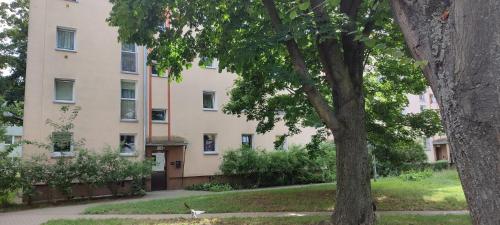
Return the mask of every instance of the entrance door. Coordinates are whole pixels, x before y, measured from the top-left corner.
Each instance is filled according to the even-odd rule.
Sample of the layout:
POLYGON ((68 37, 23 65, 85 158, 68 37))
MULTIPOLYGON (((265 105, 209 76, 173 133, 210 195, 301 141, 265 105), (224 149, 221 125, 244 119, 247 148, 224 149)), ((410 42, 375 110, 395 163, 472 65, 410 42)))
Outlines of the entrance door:
POLYGON ((152 191, 166 190, 167 188, 166 171, 166 160, 165 153, 166 152, 163 151, 159 152, 152 152, 152 158, 154 162, 152 175, 151 186, 152 191))

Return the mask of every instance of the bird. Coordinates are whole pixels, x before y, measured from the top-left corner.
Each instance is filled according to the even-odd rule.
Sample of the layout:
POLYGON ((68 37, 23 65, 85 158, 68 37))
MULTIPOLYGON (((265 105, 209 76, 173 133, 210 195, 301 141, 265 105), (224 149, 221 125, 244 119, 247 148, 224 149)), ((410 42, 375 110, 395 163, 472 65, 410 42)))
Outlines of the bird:
POLYGON ((192 218, 198 218, 198 215, 204 214, 205 212, 206 211, 201 211, 192 209, 185 201, 184 205, 186 208, 190 210, 192 218))

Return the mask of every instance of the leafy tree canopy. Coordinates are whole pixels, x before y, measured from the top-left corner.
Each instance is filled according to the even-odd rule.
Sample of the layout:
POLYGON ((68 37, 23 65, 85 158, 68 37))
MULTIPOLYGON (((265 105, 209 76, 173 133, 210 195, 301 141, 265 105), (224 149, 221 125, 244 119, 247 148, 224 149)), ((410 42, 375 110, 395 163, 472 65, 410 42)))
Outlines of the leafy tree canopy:
POLYGON ((1 2, 0 7, 0 69, 8 72, 4 74, 0 74, 0 94, 8 104, 19 102, 24 100, 24 87, 26 68, 28 33, 28 24, 29 0, 15 0, 10 3, 1 2))
MULTIPOLYGON (((371 0, 362 1, 359 16, 353 19, 340 12, 340 1, 336 0, 323 1, 321 7, 325 8, 331 19, 330 23, 318 25, 315 21, 314 6, 308 1, 277 1, 276 4, 283 26, 279 32, 274 31, 267 13, 261 1, 214 0, 210 1, 202 0, 183 1, 177 0, 148 1, 143 0, 109 0, 114 5, 107 22, 119 28, 119 37, 121 41, 137 43, 146 46, 152 50, 148 60, 155 60, 160 70, 168 70, 172 79, 180 80, 182 71, 191 67, 196 58, 219 60, 219 71, 226 70, 239 75, 231 92, 231 101, 224 107, 224 112, 240 116, 244 115, 250 120, 259 120, 257 131, 263 133, 272 129, 277 121, 283 120, 290 129, 290 134, 299 132, 302 125, 314 126, 320 129, 325 127, 307 98, 302 82, 295 71, 283 41, 294 38, 304 56, 309 72, 312 76, 311 82, 316 86, 330 105, 334 106, 332 92, 325 76, 318 51, 318 43, 320 38, 344 39, 345 30, 351 30, 352 41, 360 41, 367 50, 365 71, 364 92, 366 99, 367 126, 370 142, 377 148, 386 148, 400 141, 411 141, 420 136, 430 136, 440 131, 439 117, 435 111, 427 111, 417 114, 404 114, 403 112, 408 103, 407 94, 421 94, 427 86, 420 69, 426 62, 416 62, 408 57, 402 36, 391 18, 389 7, 385 1, 371 0)), ((207 60, 200 60, 202 66, 207 60)))

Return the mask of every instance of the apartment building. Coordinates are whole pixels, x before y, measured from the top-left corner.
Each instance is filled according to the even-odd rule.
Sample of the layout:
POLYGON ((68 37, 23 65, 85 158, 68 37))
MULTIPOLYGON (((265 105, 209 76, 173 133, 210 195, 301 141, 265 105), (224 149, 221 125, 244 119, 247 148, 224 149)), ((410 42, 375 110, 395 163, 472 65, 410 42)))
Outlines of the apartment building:
MULTIPOLYGON (((45 123, 47 119, 57 120, 60 115, 60 107, 66 105, 81 107, 72 136, 76 139, 85 139, 86 147, 93 151, 102 151, 106 146, 120 148, 121 155, 132 160, 143 160, 146 156, 156 160, 152 181, 154 189, 174 189, 194 183, 207 181, 209 177, 217 174, 223 152, 246 145, 256 148, 273 149, 276 138, 286 133, 288 129, 281 123, 273 131, 263 135, 256 133, 256 122, 223 113, 221 109, 230 98, 227 94, 236 78, 235 74, 218 71, 216 61, 209 67, 194 66, 183 72, 183 82, 171 82, 146 63, 148 49, 131 43, 119 43, 117 39, 117 29, 109 26, 105 21, 111 9, 111 3, 101 0, 37 0, 30 3, 30 14, 24 122, 24 136, 25 140, 46 141, 49 135, 60 135, 45 123)), ((72 145, 55 147, 50 153, 31 145, 24 146, 23 157, 27 158, 44 153, 50 158, 75 156, 72 145)), ((286 145, 308 143, 315 129, 305 128, 302 134, 286 138, 286 145)))
POLYGON ((18 145, 11 150, 13 151, 9 153, 9 157, 21 157, 22 155, 22 146, 19 146, 18 144, 22 138, 23 132, 23 131, 22 127, 14 126, 9 126, 5 128, 5 133, 2 139, 0 139, 0 152, 3 151, 12 146, 18 145))
MULTIPOLYGON (((446 160, 453 163, 449 146, 447 138, 444 134, 439 134, 432 137, 422 137, 422 143, 424 147, 429 162, 434 162, 440 160, 446 160)), ((405 112, 408 113, 418 113, 426 109, 439 110, 439 106, 435 97, 431 89, 427 88, 423 94, 419 95, 408 95, 409 104, 405 112)))

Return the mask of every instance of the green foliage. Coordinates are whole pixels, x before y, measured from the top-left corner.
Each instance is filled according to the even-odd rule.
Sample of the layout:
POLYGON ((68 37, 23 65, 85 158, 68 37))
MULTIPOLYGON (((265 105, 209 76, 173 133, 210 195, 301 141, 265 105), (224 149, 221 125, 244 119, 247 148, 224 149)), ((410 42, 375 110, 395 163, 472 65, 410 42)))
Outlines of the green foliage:
POLYGON ((420 181, 426 178, 428 178, 432 176, 433 175, 433 171, 428 169, 421 171, 416 171, 412 170, 407 172, 402 173, 399 177, 401 179, 405 181, 420 181))
POLYGON ((21 184, 20 188, 22 188, 23 198, 27 201, 28 205, 32 203, 32 199, 36 196, 36 190, 35 185, 43 183, 47 183, 48 179, 48 166, 42 158, 46 157, 33 157, 32 159, 22 162, 22 167, 20 168, 21 178, 21 184))
POLYGON ((132 179, 132 182, 131 195, 136 195, 141 196, 146 194, 146 178, 150 176, 151 176, 152 171, 152 167, 154 162, 150 160, 145 160, 147 161, 135 161, 130 163, 128 169, 128 177, 132 179))
POLYGON ((201 183, 203 184, 198 184, 192 185, 186 188, 186 190, 203 191, 217 192, 230 191, 235 189, 229 184, 221 183, 201 183))
POLYGON ((85 150, 79 150, 74 163, 74 167, 77 172, 78 170, 78 180, 87 186, 87 194, 90 199, 94 194, 94 189, 102 185, 102 181, 101 172, 99 166, 99 158, 100 158, 97 154, 89 152, 85 150))
POLYGON ((425 153, 422 145, 412 140, 410 141, 399 141, 394 144, 390 146, 385 147, 380 146, 372 149, 372 154, 375 155, 376 161, 377 170, 378 174, 382 176, 397 175, 402 172, 414 169, 417 170, 427 168, 427 157, 425 153))
POLYGON ((336 172, 335 161, 335 149, 332 144, 321 144, 320 152, 314 152, 315 158, 311 157, 310 151, 298 146, 294 146, 286 151, 272 151, 256 150, 248 148, 243 148, 238 150, 226 152, 223 157, 223 161, 220 167, 223 174, 227 176, 235 176, 243 179, 243 186, 250 187, 272 186, 298 184, 311 183, 330 182, 334 181, 336 172))
POLYGON ((128 170, 131 162, 127 160, 120 156, 119 151, 112 151, 111 149, 107 149, 100 159, 99 163, 99 167, 101 171, 100 175, 103 182, 108 188, 112 193, 113 196, 118 196, 119 192, 119 188, 124 180, 125 180, 129 177, 128 170))
MULTIPOLYGON (((24 106, 22 102, 7 102, 0 94, 0 128, 2 125, 7 126, 22 126, 23 118, 23 108, 24 106)), ((0 77, 0 83, 2 78, 3 77, 0 77)))
POLYGON ((431 163, 431 166, 434 171, 439 171, 444 170, 449 168, 449 162, 446 160, 441 160, 431 163))
POLYGON ((10 199, 9 197, 18 190, 21 182, 19 171, 21 166, 19 159, 15 158, 3 157, 0 156, 0 175, 1 173, 0 180, 0 206, 8 204, 10 199))
MULTIPOLYGON (((0 5, 0 24, 3 28, 0 32, 0 69, 9 69, 11 73, 0 76, 0 97, 4 97, 8 104, 13 104, 16 102, 22 102, 24 99, 24 88, 26 68, 28 33, 29 0, 15 0, 10 3, 2 2, 0 5)), ((22 118, 22 114, 15 114, 20 118, 22 118)))
MULTIPOLYGON (((403 36, 390 16, 390 9, 386 1, 362 0, 357 16, 349 17, 340 12, 339 1, 326 1, 321 5, 330 17, 328 22, 317 24, 309 1, 275 1, 283 26, 282 30, 274 31, 261 1, 238 1, 232 0, 209 2, 198 0, 188 1, 172 0, 158 1, 112 0, 113 8, 108 21, 110 25, 118 27, 120 40, 144 45, 152 50, 149 60, 156 60, 161 70, 169 70, 172 79, 181 80, 181 70, 190 67, 197 57, 201 58, 200 65, 204 65, 206 59, 218 58, 220 71, 225 70, 239 75, 230 93, 231 99, 222 110, 227 113, 258 121, 257 132, 264 133, 272 130, 277 122, 284 121, 289 129, 289 135, 300 131, 301 126, 310 126, 322 129, 325 125, 310 103, 303 89, 304 82, 299 79, 290 56, 283 43, 293 38, 304 56, 307 70, 312 77, 310 81, 319 91, 329 105, 335 107, 333 100, 336 94, 325 77, 325 68, 318 54, 319 41, 331 38, 340 45, 351 37, 363 52, 364 76, 364 93, 366 100, 366 122, 369 143, 376 149, 375 153, 379 158, 400 158, 400 156, 384 157, 400 148, 401 142, 406 144, 421 136, 432 136, 442 130, 437 112, 428 110, 418 114, 403 114, 404 109, 408 104, 407 94, 421 94, 427 86, 420 67, 427 63, 412 60, 407 51, 403 36), (168 9, 169 27, 163 26, 168 14, 163 9, 168 9), (371 32, 365 33, 368 26, 371 32)), ((317 138, 307 148, 312 148, 319 143, 317 138)), ((389 164, 398 164, 395 160, 390 159, 389 164)), ((346 56, 337 56, 342 60, 347 60, 346 56)), ((343 49, 345 54, 351 49, 343 49)), ((346 67, 354 66, 347 63, 346 67)))

